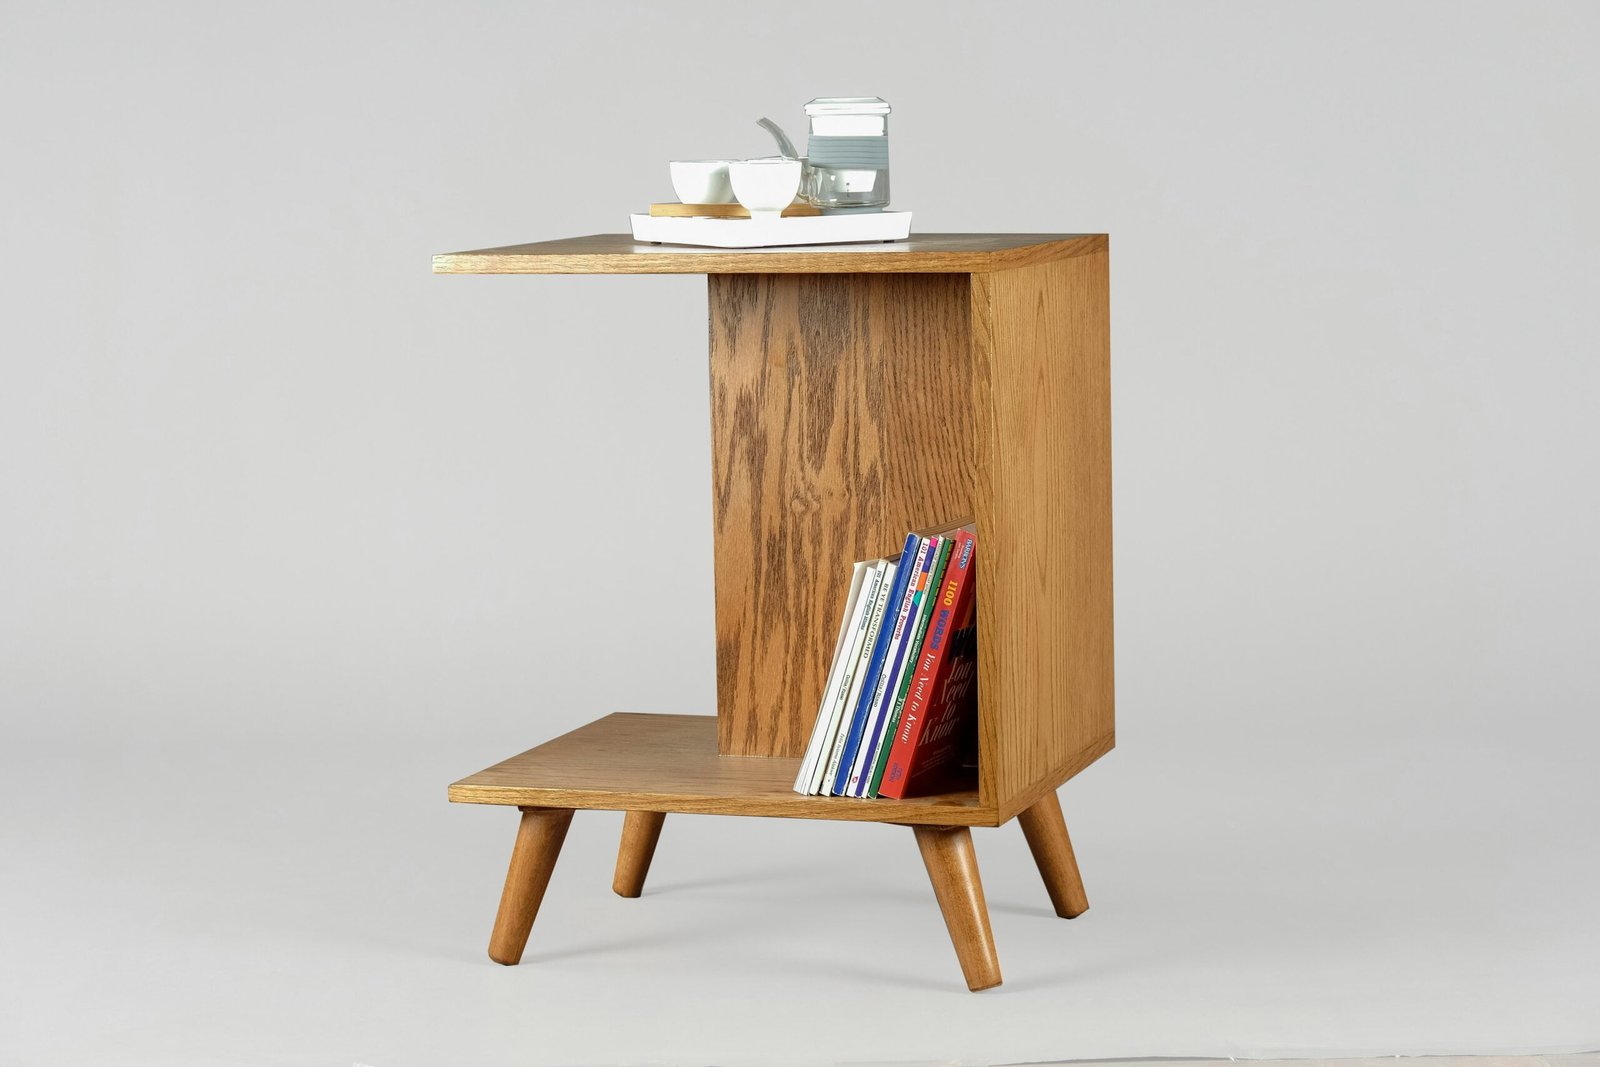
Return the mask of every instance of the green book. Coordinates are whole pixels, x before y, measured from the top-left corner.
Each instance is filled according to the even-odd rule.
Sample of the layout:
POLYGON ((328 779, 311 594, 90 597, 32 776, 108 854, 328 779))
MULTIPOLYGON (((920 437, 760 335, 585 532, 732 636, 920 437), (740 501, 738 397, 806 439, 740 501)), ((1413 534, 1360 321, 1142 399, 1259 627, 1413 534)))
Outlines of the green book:
POLYGON ((956 538, 947 535, 942 537, 936 556, 928 571, 928 579, 918 605, 905 662, 890 714, 882 733, 871 776, 863 796, 877 798, 911 684, 917 675, 927 628, 932 615, 932 609, 956 538))

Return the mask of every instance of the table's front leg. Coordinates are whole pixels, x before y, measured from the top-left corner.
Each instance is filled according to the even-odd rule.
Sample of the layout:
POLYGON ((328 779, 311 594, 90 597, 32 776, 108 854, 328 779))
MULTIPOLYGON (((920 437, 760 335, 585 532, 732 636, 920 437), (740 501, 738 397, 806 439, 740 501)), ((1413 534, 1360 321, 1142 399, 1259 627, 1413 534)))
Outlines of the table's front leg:
POLYGON ((504 965, 515 965, 520 962, 529 934, 572 819, 572 809, 523 808, 506 880, 488 950, 491 960, 504 965))
POLYGON ((1002 980, 986 905, 968 827, 917 826, 913 830, 969 989, 978 991, 1000 985, 1002 980))

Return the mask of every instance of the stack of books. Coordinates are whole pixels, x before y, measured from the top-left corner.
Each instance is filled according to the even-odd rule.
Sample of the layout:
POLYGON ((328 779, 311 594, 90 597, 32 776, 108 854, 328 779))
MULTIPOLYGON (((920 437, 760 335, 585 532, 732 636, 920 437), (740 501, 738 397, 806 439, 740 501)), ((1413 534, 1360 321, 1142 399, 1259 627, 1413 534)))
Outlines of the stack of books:
POLYGON ((854 563, 849 591, 814 729, 793 789, 803 794, 900 798, 970 786, 971 767, 965 765, 975 733, 977 695, 975 525, 970 522, 908 535, 900 557, 854 563))

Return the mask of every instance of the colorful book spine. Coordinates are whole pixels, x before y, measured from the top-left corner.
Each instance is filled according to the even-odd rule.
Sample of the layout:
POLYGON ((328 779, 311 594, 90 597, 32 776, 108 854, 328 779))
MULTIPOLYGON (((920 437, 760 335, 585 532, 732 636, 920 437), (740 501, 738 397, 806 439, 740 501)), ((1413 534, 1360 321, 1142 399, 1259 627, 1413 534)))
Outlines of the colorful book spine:
POLYGON ((974 622, 976 581, 975 537, 964 528, 955 532, 951 557, 935 603, 922 654, 889 754, 879 793, 883 796, 902 800, 915 780, 925 778, 945 756, 938 753, 953 755, 959 717, 969 709, 975 690, 974 622), (958 667, 963 673, 952 676, 958 667))
MULTIPOLYGON (((887 653, 895 616, 889 614, 887 626, 880 620, 866 672, 860 697, 850 718, 848 733, 841 754, 841 760, 830 791, 835 795, 846 795, 849 778, 862 739, 870 709, 870 705, 887 653)), ((916 553, 921 540, 915 533, 908 535, 900 558, 895 567, 894 582, 889 591, 886 607, 891 604, 897 610, 911 576, 916 553)))
POLYGON ((794 785, 795 792, 809 793, 809 785, 821 756, 826 726, 830 718, 831 706, 840 672, 844 669, 844 651, 851 636, 850 629, 853 614, 865 576, 870 566, 870 562, 858 562, 853 565, 851 577, 828 672, 819 701, 819 708, 812 735, 794 785))
POLYGON ((859 706, 862 692, 866 686, 870 667, 887 604, 890 598, 897 574, 897 566, 894 562, 886 560, 881 562, 882 574, 873 604, 869 614, 861 648, 861 657, 857 665, 847 698, 843 706, 832 753, 818 790, 823 795, 836 793, 836 784, 840 781, 841 767, 848 767, 845 754, 850 739, 854 710, 859 706))
POLYGON ((901 721, 912 684, 917 674, 938 591, 941 587, 954 544, 954 537, 940 537, 937 553, 929 569, 924 592, 918 611, 916 624, 912 632, 906 661, 889 715, 884 725, 865 795, 874 798, 879 796, 891 749, 901 721))
POLYGON ((883 729, 905 668, 910 639, 928 576, 928 569, 937 552, 938 537, 921 537, 911 577, 907 583, 891 644, 872 704, 869 716, 848 784, 848 796, 865 797, 883 735, 883 729))

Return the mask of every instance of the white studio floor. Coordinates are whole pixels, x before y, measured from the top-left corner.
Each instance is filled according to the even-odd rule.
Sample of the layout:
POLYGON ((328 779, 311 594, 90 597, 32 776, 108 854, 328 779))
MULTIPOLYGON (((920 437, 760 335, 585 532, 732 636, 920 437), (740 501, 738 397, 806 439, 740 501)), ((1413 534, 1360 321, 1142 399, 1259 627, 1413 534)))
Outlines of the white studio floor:
POLYGON ((912 1062, 1006 1063, 1066 1059, 1573 1052, 1600 1046, 1600 860, 1592 831, 1600 819, 1587 756, 1520 774, 1513 754, 1456 752, 1448 774, 1426 765, 1360 792, 1370 803, 1321 804, 1322 774, 1359 775, 1362 756, 1327 754, 1318 773, 1261 772, 1249 779, 1186 767, 1181 755, 1114 753, 1062 791, 1093 908, 1072 923, 1054 918, 1016 826, 974 832, 1006 984, 982 995, 966 992, 909 831, 896 827, 671 816, 643 898, 624 901, 609 891, 619 814, 578 814, 521 967, 498 968, 483 955, 516 819, 512 810, 447 805, 446 782, 507 754, 484 742, 396 742, 381 750, 336 742, 210 737, 182 748, 155 743, 7 746, 0 754, 5 815, 0 837, 0 1064, 343 1064, 347 1065, 912 1062), (1445 790, 1480 769, 1481 794, 1445 790))

